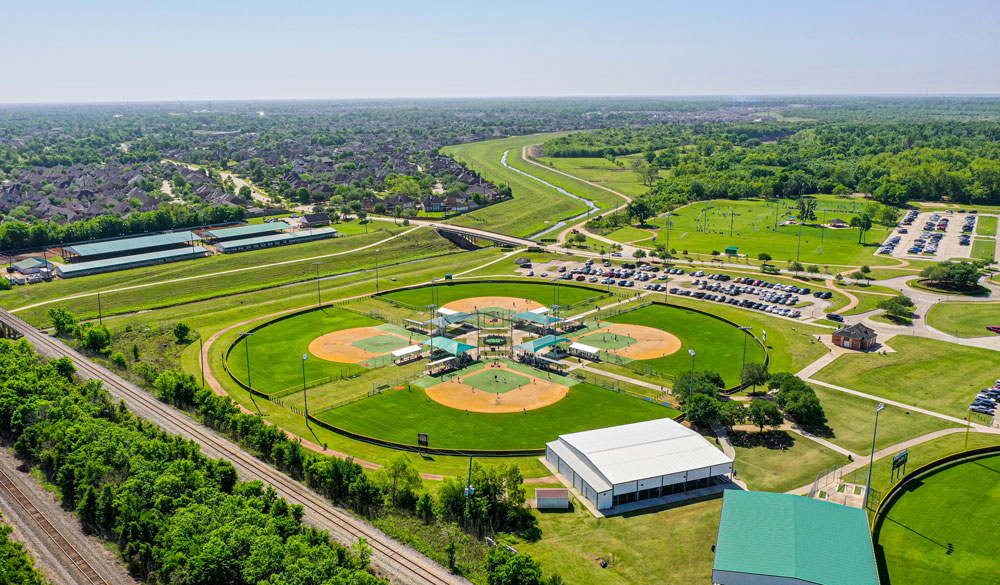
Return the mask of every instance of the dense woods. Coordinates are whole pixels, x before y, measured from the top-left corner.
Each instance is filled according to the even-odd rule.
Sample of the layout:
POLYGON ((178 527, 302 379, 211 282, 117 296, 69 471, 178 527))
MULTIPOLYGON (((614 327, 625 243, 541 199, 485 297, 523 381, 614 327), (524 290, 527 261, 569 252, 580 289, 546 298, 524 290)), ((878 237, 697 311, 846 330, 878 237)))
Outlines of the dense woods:
POLYGON ((2 513, 0 513, 0 585, 48 585, 48 582, 41 573, 34 568, 32 559, 22 545, 11 540, 10 536, 13 530, 10 526, 2 523, 2 513))
POLYGON ((573 134, 546 142, 545 151, 548 156, 616 157, 639 153, 639 162, 668 172, 668 176, 655 183, 650 191, 655 199, 694 200, 715 198, 790 197, 813 193, 868 193, 881 202, 900 206, 910 200, 938 200, 946 198, 959 203, 1000 204, 1000 123, 993 121, 943 121, 909 122, 889 121, 832 123, 778 122, 715 124, 678 124, 615 129, 573 134))

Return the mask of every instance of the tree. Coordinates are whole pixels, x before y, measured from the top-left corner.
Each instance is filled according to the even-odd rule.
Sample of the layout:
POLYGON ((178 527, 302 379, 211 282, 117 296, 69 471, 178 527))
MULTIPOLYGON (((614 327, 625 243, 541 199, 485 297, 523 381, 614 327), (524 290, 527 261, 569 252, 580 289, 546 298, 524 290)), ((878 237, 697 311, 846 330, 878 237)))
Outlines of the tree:
POLYGON ((821 272, 820 268, 816 265, 809 265, 807 268, 807 272, 811 275, 819 274, 821 272))
POLYGON ((728 429, 730 429, 735 425, 743 423, 746 419, 746 409, 741 401, 734 400, 729 400, 722 403, 719 409, 718 419, 720 423, 728 429))
POLYGON ((392 458, 387 464, 376 472, 374 478, 376 482, 388 497, 393 507, 397 506, 397 495, 402 492, 415 492, 422 487, 422 482, 419 472, 406 455, 399 453, 392 458))
POLYGON ((754 393, 756 390, 756 386, 766 384, 769 378, 767 367, 764 363, 748 363, 743 368, 741 372, 741 381, 743 385, 752 385, 754 393))
POLYGON ((65 309, 61 308, 50 308, 47 313, 49 318, 52 322, 57 335, 62 336, 66 336, 74 332, 77 326, 78 322, 77 318, 72 313, 65 309))
POLYGON ((960 289, 967 289, 972 287, 979 279, 979 272, 975 265, 965 261, 957 262, 945 261, 933 266, 927 267, 921 272, 921 276, 926 278, 931 281, 951 288, 960 289))
POLYGON ((859 244, 863 243, 863 239, 866 232, 872 228, 872 220, 870 216, 864 213, 862 213, 851 218, 849 225, 850 227, 859 229, 859 244))
POLYGON ((107 327, 101 325, 88 327, 83 334, 84 347, 89 350, 96 353, 104 353, 109 347, 111 340, 111 334, 107 327))
POLYGON ((798 218, 800 221, 805 222, 812 221, 816 219, 815 211, 817 207, 817 202, 815 198, 809 197, 800 197, 797 202, 798 218))
POLYGON ((878 302, 878 308, 883 309, 887 315, 900 319, 909 319, 915 307, 914 302, 907 296, 900 294, 900 295, 883 299, 878 302))
POLYGON ((867 265, 862 265, 860 269, 860 274, 861 272, 863 278, 870 284, 871 278, 871 268, 867 265))
POLYGON ((854 279, 856 283, 860 283, 860 279, 861 281, 864 277, 864 274, 860 271, 854 271, 848 276, 853 279, 854 279))
POLYGON ((351 548, 354 553, 357 564, 357 568, 360 570, 367 570, 372 554, 372 549, 368 542, 367 538, 359 537, 357 542, 352 545, 351 548))
POLYGON ((765 265, 771 261, 772 261, 772 256, 768 253, 764 252, 758 254, 758 260, 763 264, 761 265, 765 265))
POLYGON ((173 333, 176 338, 178 343, 182 343, 186 341, 191 331, 191 327, 182 322, 178 322, 173 329, 173 333))
POLYGON ((636 249, 632 254, 633 258, 638 259, 644 258, 646 257, 646 253, 644 250, 640 249, 636 249))
POLYGON ((631 220, 641 224, 645 223, 646 220, 653 215, 653 211, 649 201, 643 198, 635 199, 628 203, 626 207, 626 214, 629 218, 631 220))
POLYGON ((724 382, 721 376, 717 372, 711 371, 696 371, 694 374, 694 380, 692 385, 691 371, 685 371, 675 376, 673 387, 673 393, 676 399, 683 405, 690 395, 704 394, 715 398, 719 390, 724 387, 724 382))
POLYGON ((696 426, 703 427, 707 427, 713 422, 719 418, 720 404, 716 398, 708 395, 699 393, 693 396, 685 402, 685 417, 687 421, 696 426))
POLYGON ((760 433, 768 426, 778 426, 782 424, 783 418, 779 409, 773 402, 766 400, 753 400, 747 409, 747 419, 760 429, 760 433))
POLYGON ((484 563, 484 570, 486 574, 488 585, 542 585, 542 573, 540 567, 529 555, 522 553, 514 555, 499 547, 493 547, 488 553, 484 563))
POLYGON ((800 262, 795 261, 790 263, 787 268, 789 270, 793 272, 797 275, 805 270, 804 266, 800 262))
POLYGON ((386 207, 385 207, 384 203, 378 202, 380 203, 376 203, 373 207, 373 212, 378 215, 384 215, 386 211, 386 207))
POLYGON ((246 201, 252 201, 252 191, 248 185, 244 185, 239 188, 238 192, 238 196, 242 199, 246 201))

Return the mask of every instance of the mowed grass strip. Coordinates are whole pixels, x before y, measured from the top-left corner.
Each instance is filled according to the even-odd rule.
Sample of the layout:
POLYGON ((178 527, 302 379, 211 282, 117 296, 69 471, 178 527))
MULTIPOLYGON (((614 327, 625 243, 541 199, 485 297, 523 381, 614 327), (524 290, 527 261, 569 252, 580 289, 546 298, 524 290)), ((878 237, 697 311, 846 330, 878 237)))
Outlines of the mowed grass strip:
POLYGON ((545 408, 518 414, 465 413, 430 400, 424 390, 413 385, 403 390, 384 393, 320 414, 322 420, 351 432, 404 444, 416 444, 418 433, 429 433, 430 446, 440 448, 500 450, 507 449, 544 448, 545 443, 554 440, 561 434, 654 419, 678 416, 678 411, 580 382, 570 390, 567 397, 545 408))
POLYGON ((897 353, 877 354, 849 354, 841 356, 812 376, 818 380, 957 417, 963 417, 972 399, 980 389, 991 386, 1000 375, 1000 364, 997 360, 997 353, 991 350, 957 345, 941 341, 917 337, 897 335, 884 342, 897 353))
POLYGON ((579 303, 600 297, 607 293, 597 289, 579 288, 554 284, 496 280, 491 282, 450 282, 416 289, 394 292, 382 295, 383 299, 392 300, 418 307, 425 307, 437 300, 437 305, 444 306, 451 302, 469 298, 498 296, 533 300, 547 307, 557 303, 563 306, 579 303))
POLYGON ((985 328, 994 325, 1000 326, 1000 303, 977 303, 946 302, 934 304, 928 313, 927 318, 928 325, 945 333, 965 338, 992 336, 996 335, 985 328))
MULTIPOLYGON (((813 431, 830 441, 857 454, 866 454, 870 449, 876 409, 878 402, 818 385, 812 385, 827 417, 827 429, 813 431)), ((879 415, 879 430, 876 443, 876 451, 922 435, 943 429, 957 427, 955 423, 903 409, 888 404, 879 415)))
POLYGON ((976 230, 976 235, 987 236, 996 236, 997 232, 997 216, 982 215, 977 219, 976 230))
POLYGON ((994 258, 996 250, 996 243, 994 239, 988 238, 976 238, 973 242, 971 253, 971 258, 987 259, 994 258))
MULTIPOLYGON (((608 322, 642 325, 664 330, 677 336, 682 344, 682 349, 670 355, 654 359, 637 361, 674 376, 691 369, 692 359, 687 350, 692 348, 696 353, 693 369, 714 371, 720 374, 729 387, 738 384, 742 363, 745 334, 736 327, 723 321, 698 312, 678 307, 658 305, 651 305, 638 310, 607 318, 608 322)), ((764 351, 751 339, 746 339, 746 363, 764 362, 764 351)))
MULTIPOLYGON (((784 431, 767 431, 777 443, 785 445, 784 450, 774 446, 757 446, 749 447, 741 446, 734 440, 734 448, 736 452, 735 467, 739 478, 745 481, 749 489, 758 491, 785 492, 802 486, 814 481, 817 474, 836 465, 844 465, 848 463, 847 458, 840 454, 804 437, 784 431)), ((748 435, 756 435, 757 429, 748 431, 748 435)))
POLYGON ((908 585, 936 585, 946 583, 979 583, 996 582, 998 571, 996 536, 996 520, 1000 515, 1000 454, 949 465, 921 478, 890 506, 878 536, 879 551, 884 554, 885 567, 892 583, 904 583, 908 585))

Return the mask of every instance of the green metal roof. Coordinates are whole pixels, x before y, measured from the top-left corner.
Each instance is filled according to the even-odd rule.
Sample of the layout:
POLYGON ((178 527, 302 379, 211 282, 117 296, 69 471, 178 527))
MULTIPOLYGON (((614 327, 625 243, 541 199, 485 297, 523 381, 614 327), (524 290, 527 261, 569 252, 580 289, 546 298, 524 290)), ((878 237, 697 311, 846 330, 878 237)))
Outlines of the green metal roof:
POLYGON ((474 348, 474 346, 444 337, 438 336, 429 339, 420 343, 420 345, 426 345, 446 352, 455 356, 460 355, 474 348))
POLYGON ((124 269, 134 265, 163 260, 187 257, 201 257, 207 252, 206 248, 199 246, 161 251, 144 254, 110 258, 92 261, 61 265, 57 267, 57 271, 62 275, 70 276, 95 270, 100 270, 113 267, 124 269))
POLYGON ((522 343, 515 346, 516 348, 533 353, 536 353, 542 349, 560 343, 568 343, 572 340, 552 335, 547 335, 537 339, 522 343))
POLYGON ((290 232, 267 235, 251 238, 227 241, 216 244, 219 249, 223 251, 233 251, 241 248, 257 246, 264 244, 297 241, 306 241, 310 239, 318 239, 337 236, 338 231, 332 228, 321 228, 317 229, 308 229, 290 232))
POLYGON ((14 263, 13 266, 14 268, 27 269, 33 268, 37 266, 47 266, 52 265, 38 258, 27 258, 14 263))
POLYGON ((562 321, 562 319, 529 311, 525 311, 513 315, 513 318, 532 322, 537 324, 546 325, 550 325, 562 321))
POLYGON ((477 315, 464 312, 457 312, 457 313, 445 315, 441 315, 428 321, 429 324, 439 327, 443 327, 466 321, 467 320, 475 318, 477 315))
POLYGON ((202 240, 191 231, 178 232, 133 238, 129 238, 62 247, 65 251, 82 256, 90 256, 125 252, 202 240))
POLYGON ((789 494, 726 490, 717 540, 713 571, 785 577, 822 585, 878 585, 878 576, 866 513, 860 509, 789 494))
POLYGON ((209 237, 221 239, 226 238, 233 238, 252 235, 269 233, 291 228, 292 226, 284 222, 271 222, 269 223, 253 224, 229 228, 224 228, 206 231, 201 235, 209 237))

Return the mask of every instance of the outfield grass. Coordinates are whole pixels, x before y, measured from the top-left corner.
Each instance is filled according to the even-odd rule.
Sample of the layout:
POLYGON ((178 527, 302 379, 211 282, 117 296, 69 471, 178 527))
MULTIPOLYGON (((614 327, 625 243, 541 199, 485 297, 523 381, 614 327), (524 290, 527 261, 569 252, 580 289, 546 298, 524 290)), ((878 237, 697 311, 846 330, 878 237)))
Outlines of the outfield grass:
MULTIPOLYGON (((762 446, 746 447, 733 445, 736 452, 735 467, 739 478, 745 481, 749 489, 757 491, 784 492, 800 487, 814 481, 817 474, 835 465, 848 463, 846 457, 811 440, 785 431, 768 431, 787 448, 785 450, 762 446)), ((756 434, 757 430, 748 431, 751 435, 756 434)))
POLYGON ((519 551, 530 554, 539 563, 546 574, 559 573, 566 583, 614 585, 686 585, 694 583, 709 583, 711 579, 712 553, 710 544, 716 539, 721 509, 721 498, 713 498, 601 519, 595 518, 577 502, 569 512, 533 512, 544 537, 536 542, 515 542, 513 546, 519 551), (609 567, 602 570, 598 560, 608 560, 609 567))
POLYGON ((912 585, 936 585, 944 583, 979 583, 996 582, 997 572, 996 520, 1000 512, 1000 454, 949 465, 924 476, 896 500, 887 511, 878 536, 877 552, 884 556, 885 569, 892 583, 912 585))
POLYGON ((972 245, 971 258, 988 259, 995 257, 996 245, 995 240, 990 238, 975 238, 972 245))
MULTIPOLYGON (((643 325, 667 331, 678 337, 682 344, 682 349, 666 357, 637 361, 674 376, 690 370, 692 362, 687 350, 692 349, 696 352, 694 368, 700 371, 714 371, 722 376, 728 386, 738 385, 743 355, 745 334, 733 325, 697 312, 678 307, 651 305, 638 310, 607 318, 608 322, 643 325)), ((748 339, 746 344, 746 363, 764 362, 764 351, 752 339, 748 339)))
MULTIPOLYGON (((799 241, 799 225, 773 226, 776 209, 779 225, 784 218, 794 214, 794 201, 779 199, 777 204, 759 200, 713 200, 699 202, 676 211, 670 216, 673 224, 669 238, 669 248, 704 254, 716 250, 721 252, 726 246, 738 246, 740 253, 755 258, 761 253, 768 253, 776 260, 796 260, 799 241), (732 235, 730 235, 730 220, 732 220, 732 235), (731 217, 730 213, 739 214, 731 217)), ((802 263, 825 265, 880 265, 897 263, 890 258, 876 256, 872 253, 889 232, 885 228, 875 227, 866 235, 867 245, 863 246, 858 243, 858 231, 854 229, 832 229, 815 226, 803 226, 801 232, 801 249, 798 257, 802 263)), ((820 206, 839 205, 845 209, 828 215, 850 221, 852 203, 830 200, 821 195, 820 206)), ((661 217, 649 222, 659 226, 661 235, 657 242, 667 243, 665 219, 661 217)), ((858 204, 857 212, 864 206, 858 204)))
MULTIPOLYGON (((874 423, 874 413, 878 402, 831 389, 818 385, 812 385, 827 417, 827 429, 814 432, 830 441, 857 454, 869 453, 874 423)), ((937 430, 955 427, 954 423, 889 405, 879 414, 879 431, 876 443, 876 451, 937 430)))
POLYGON ((431 401, 423 389, 412 385, 405 390, 388 392, 322 413, 318 418, 351 432, 405 444, 416 444, 418 433, 429 433, 431 446, 440 448, 497 450, 528 448, 543 448, 546 442, 554 440, 561 434, 652 419, 677 416, 676 410, 582 383, 572 386, 568 396, 549 406, 521 414, 468 413, 431 401))
POLYGON ((884 342, 897 353, 879 354, 852 354, 842 355, 814 375, 815 379, 957 417, 963 417, 971 400, 980 389, 990 386, 1000 375, 995 351, 984 349, 957 345, 935 340, 910 336, 898 335, 884 342))
POLYGON ((987 236, 997 236, 997 217, 985 215, 977 218, 976 229, 976 235, 987 236))
POLYGON ((453 281, 419 289, 393 292, 381 296, 385 299, 397 301, 418 307, 424 307, 429 304, 444 306, 451 302, 468 298, 498 296, 512 297, 518 299, 530 299, 547 306, 558 304, 562 306, 584 302, 608 294, 600 289, 594 288, 585 289, 540 282, 511 281, 479 282, 467 282, 453 281))
POLYGON ((928 325, 949 334, 965 338, 990 336, 997 335, 986 330, 987 325, 1000 325, 1000 303, 956 302, 946 302, 933 305, 927 315, 928 325))

